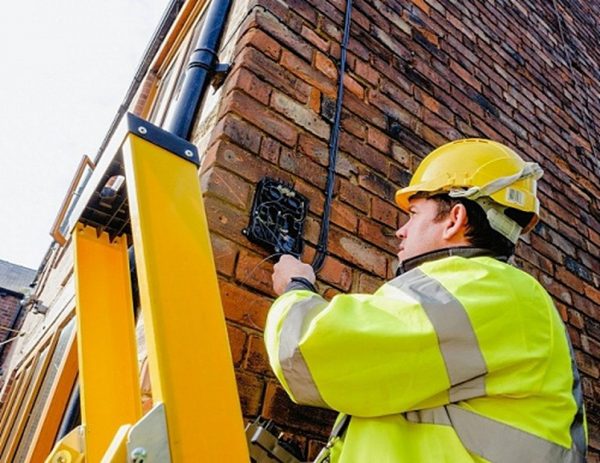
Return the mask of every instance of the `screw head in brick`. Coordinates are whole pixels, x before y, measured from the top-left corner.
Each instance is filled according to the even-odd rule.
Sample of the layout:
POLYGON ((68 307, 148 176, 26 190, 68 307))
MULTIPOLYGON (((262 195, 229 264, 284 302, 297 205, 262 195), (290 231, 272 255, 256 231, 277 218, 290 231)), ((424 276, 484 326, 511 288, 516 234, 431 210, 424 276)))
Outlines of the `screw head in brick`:
POLYGON ((139 126, 141 127, 138 127, 138 132, 142 134, 143 135, 145 135, 147 133, 147 129, 143 126, 139 126))

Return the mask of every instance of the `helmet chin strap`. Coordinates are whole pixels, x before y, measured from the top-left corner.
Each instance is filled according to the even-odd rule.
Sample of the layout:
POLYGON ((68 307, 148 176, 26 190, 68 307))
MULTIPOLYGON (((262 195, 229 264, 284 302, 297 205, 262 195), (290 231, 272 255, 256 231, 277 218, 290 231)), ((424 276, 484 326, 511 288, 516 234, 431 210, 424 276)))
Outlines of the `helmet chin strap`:
POLYGON ((498 232, 509 240, 514 244, 518 241, 522 228, 517 222, 510 218, 505 213, 506 207, 500 205, 486 196, 475 200, 484 210, 490 224, 491 228, 498 232))
POLYGON ((513 175, 499 178, 481 187, 472 187, 468 189, 455 189, 448 192, 449 196, 453 198, 463 198, 472 200, 476 202, 483 208, 485 212, 491 227, 513 243, 516 243, 521 233, 522 229, 520 225, 505 214, 506 207, 497 203, 490 198, 491 195, 521 180, 532 177, 537 181, 543 174, 543 170, 537 163, 529 162, 524 165, 522 170, 513 175))

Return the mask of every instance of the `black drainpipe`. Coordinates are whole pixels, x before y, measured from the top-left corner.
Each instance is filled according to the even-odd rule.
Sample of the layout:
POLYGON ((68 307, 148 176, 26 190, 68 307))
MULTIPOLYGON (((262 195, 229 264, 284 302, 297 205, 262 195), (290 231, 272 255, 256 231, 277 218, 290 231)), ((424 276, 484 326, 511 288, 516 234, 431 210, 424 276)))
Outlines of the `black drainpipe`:
POLYGON ((317 246, 317 252, 311 265, 316 273, 322 268, 327 252, 327 247, 332 199, 335 180, 335 173, 336 161, 339 143, 340 124, 344 89, 344 85, 343 81, 345 73, 347 56, 347 49, 350 33, 352 4, 352 0, 347 0, 346 7, 344 25, 344 33, 341 45, 341 54, 338 69, 338 87, 335 116, 331 132, 329 147, 329 161, 326 188, 326 196, 319 239, 317 246))
POLYGON ((214 0, 210 4, 196 47, 190 58, 180 94, 173 115, 166 130, 188 141, 191 134, 192 125, 198 111, 199 106, 209 85, 218 64, 217 53, 229 11, 233 0, 214 0))

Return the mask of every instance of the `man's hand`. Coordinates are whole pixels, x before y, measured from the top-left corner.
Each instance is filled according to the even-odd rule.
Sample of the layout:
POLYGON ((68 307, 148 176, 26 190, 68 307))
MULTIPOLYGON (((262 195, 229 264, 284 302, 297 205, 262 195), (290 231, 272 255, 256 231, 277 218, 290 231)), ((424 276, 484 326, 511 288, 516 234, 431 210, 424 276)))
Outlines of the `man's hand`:
POLYGON ((313 269, 309 264, 302 263, 301 261, 290 255, 283 255, 280 259, 278 263, 274 265, 272 278, 274 291, 277 295, 281 295, 283 293, 293 277, 302 277, 314 284, 316 279, 313 269))

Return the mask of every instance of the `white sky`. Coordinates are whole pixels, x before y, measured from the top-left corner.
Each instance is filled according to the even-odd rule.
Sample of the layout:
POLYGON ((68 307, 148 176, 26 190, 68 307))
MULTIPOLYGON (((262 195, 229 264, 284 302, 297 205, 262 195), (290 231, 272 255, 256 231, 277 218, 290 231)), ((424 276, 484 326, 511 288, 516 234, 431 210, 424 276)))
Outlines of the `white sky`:
POLYGON ((0 259, 37 269, 51 242, 49 231, 81 157, 85 153, 93 159, 124 97, 147 45, 169 1, 165 0, 32 0, 10 2, 1 9, 0 21, 0 259))

